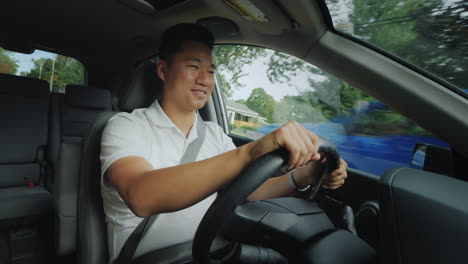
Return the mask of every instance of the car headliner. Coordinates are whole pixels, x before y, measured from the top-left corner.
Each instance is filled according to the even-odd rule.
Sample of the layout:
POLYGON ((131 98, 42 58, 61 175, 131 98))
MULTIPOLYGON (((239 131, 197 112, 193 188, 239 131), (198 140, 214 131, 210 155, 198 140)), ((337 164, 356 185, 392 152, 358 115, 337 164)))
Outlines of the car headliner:
POLYGON ((241 34, 236 34, 228 36, 222 34, 222 30, 215 32, 217 43, 228 43, 232 42, 257 45, 268 43, 269 48, 284 50, 298 57, 304 57, 313 44, 319 39, 326 29, 320 10, 314 1, 297 1, 304 3, 291 5, 289 1, 282 1, 288 9, 284 11, 271 1, 256 1, 256 5, 270 18, 271 22, 255 22, 244 19, 226 4, 222 1, 195 0, 187 1, 173 7, 150 14, 140 13, 117 0, 104 0, 96 1, 90 0, 78 1, 64 0, 34 1, 30 0, 16 1, 3 1, 0 13, 0 21, 7 27, 2 27, 1 42, 7 44, 12 42, 30 45, 53 52, 58 50, 64 55, 68 55, 86 60, 88 58, 103 57, 107 60, 117 57, 137 60, 156 54, 162 31, 175 23, 194 22, 201 18, 210 17, 223 17, 233 21, 239 26, 241 34), (298 20, 299 28, 294 28, 289 20, 289 12, 298 20))

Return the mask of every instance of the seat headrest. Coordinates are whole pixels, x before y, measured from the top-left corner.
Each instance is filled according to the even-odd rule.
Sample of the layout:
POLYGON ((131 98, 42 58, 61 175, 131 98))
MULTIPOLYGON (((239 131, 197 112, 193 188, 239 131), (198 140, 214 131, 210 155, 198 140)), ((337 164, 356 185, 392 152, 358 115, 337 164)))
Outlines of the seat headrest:
POLYGON ((65 92, 65 102, 69 105, 76 107, 85 108, 90 108, 110 111, 112 106, 112 101, 110 91, 105 89, 100 89, 92 87, 86 87, 79 85, 67 85, 65 92))
POLYGON ((131 111, 138 108, 144 108, 150 106, 161 94, 162 86, 162 82, 159 78, 156 73, 156 62, 152 61, 147 61, 141 64, 136 68, 129 86, 124 88, 121 93, 119 97, 119 101, 118 105, 120 110, 125 111, 131 111))
POLYGON ((6 74, 0 74, 0 94, 4 94, 9 95, 26 97, 43 98, 48 98, 50 89, 47 81, 32 78, 17 76, 6 74))

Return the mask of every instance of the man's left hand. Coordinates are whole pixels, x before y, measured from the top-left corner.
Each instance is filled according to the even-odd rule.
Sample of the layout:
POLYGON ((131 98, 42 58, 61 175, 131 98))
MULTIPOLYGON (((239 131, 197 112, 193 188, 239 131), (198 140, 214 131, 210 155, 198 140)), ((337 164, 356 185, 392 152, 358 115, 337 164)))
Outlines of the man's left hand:
POLYGON ((323 183, 322 186, 327 189, 331 189, 334 190, 342 186, 348 176, 347 173, 347 163, 342 159, 340 159, 340 162, 339 167, 330 174, 325 175, 322 180, 323 183))
MULTIPOLYGON (((325 159, 320 159, 322 160, 308 162, 308 164, 298 168, 293 175, 295 181, 300 188, 310 184, 310 185, 314 186, 322 175, 323 169, 324 169, 325 159)), ((323 182, 322 186, 327 189, 336 189, 343 185, 347 176, 347 163, 342 159, 340 159, 339 167, 330 174, 324 175, 322 182, 323 182)))

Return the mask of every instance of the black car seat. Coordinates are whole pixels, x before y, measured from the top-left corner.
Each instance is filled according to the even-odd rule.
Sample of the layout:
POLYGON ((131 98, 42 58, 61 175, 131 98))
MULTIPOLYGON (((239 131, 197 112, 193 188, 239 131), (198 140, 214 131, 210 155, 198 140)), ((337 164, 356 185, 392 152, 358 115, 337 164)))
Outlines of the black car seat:
POLYGON ((83 86, 79 85, 68 85, 65 90, 65 94, 56 93, 51 95, 51 125, 52 123, 51 131, 56 131, 57 135, 54 138, 58 139, 57 149, 53 151, 56 155, 53 162, 53 177, 50 177, 50 184, 53 195, 54 219, 54 245, 57 255, 62 256, 73 254, 76 250, 77 236, 77 217, 79 173, 81 157, 82 143, 83 138, 89 133, 98 115, 103 112, 110 112, 112 107, 111 95, 109 90, 83 86))
MULTIPOLYGON (((100 143, 102 133, 107 122, 116 112, 102 113, 98 118, 91 131, 85 139, 83 144, 81 168, 80 171, 80 182, 78 220, 78 264, 95 264, 108 262, 107 231, 107 227, 105 221, 102 198, 100 191, 100 180, 101 174, 100 167, 100 143)), ((131 82, 119 97, 118 108, 122 111, 129 112, 137 108, 142 108, 150 106, 160 95, 162 87, 162 82, 156 75, 156 61, 150 60, 139 65, 136 69, 131 82)), ((191 255, 191 247, 182 244, 171 247, 152 252, 152 255, 157 255, 158 263, 167 263, 180 260, 179 258, 185 258, 187 254, 191 255), (173 252, 180 252, 174 255, 173 252)), ((210 100, 203 109, 200 109, 200 114, 204 120, 208 120, 212 121, 216 120, 216 115, 207 113, 214 111, 214 103, 210 100), (208 106, 212 111, 207 111, 208 106)))
POLYGON ((46 242, 48 229, 47 218, 51 210, 52 197, 45 185, 46 172, 49 164, 48 151, 48 123, 49 85, 46 81, 23 77, 4 74, 0 74, 0 122, 2 126, 0 134, 0 263, 22 259, 23 263, 32 263, 40 254, 44 254, 48 251, 46 242))
MULTIPOLYGON (((83 145, 79 187, 78 224, 78 263, 87 264, 99 264, 108 262, 107 229, 105 222, 101 193, 100 192, 100 180, 101 174, 100 167, 100 142, 102 132, 107 122, 116 112, 108 112, 100 115, 88 135, 85 139, 83 145)), ((120 110, 126 111, 130 111, 137 108, 148 107, 157 97, 160 90, 161 84, 160 80, 156 77, 156 67, 154 61, 149 61, 142 64, 137 68, 129 86, 120 97, 118 105, 120 110)))

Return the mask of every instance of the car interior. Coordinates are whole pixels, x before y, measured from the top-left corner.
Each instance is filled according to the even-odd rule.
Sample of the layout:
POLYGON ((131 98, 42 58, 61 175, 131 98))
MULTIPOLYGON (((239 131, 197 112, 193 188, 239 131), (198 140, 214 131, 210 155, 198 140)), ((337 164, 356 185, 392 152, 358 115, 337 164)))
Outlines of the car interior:
MULTIPOLYGON (((449 164, 434 165, 432 171, 405 167, 390 168, 381 176, 349 168, 347 181, 340 189, 333 191, 321 190, 312 202, 309 196, 284 198, 245 204, 245 197, 284 166, 285 154, 280 151, 265 156, 263 165, 253 163, 220 195, 204 217, 193 242, 156 251, 157 263, 289 263, 467 263, 468 254, 464 247, 468 242, 468 174, 463 166, 468 162, 468 117, 468 94, 441 79, 381 50, 342 33, 334 28, 326 0, 252 0, 248 1, 218 0, 145 0, 57 1, 8 0, 0 2, 0 48, 25 55, 39 49, 79 60, 86 70, 84 85, 68 84, 62 93, 52 92, 48 81, 0 73, 0 220, 0 263, 108 263, 107 232, 100 192, 100 137, 108 119, 117 113, 147 107, 159 96, 162 83, 157 77, 155 68, 161 36, 166 28, 179 23, 198 23, 210 29, 214 36, 216 45, 237 44, 268 48, 293 56, 330 72, 377 99, 404 116, 410 118, 448 144, 450 148, 444 157, 449 164), (249 6, 262 14, 248 14, 238 6, 249 6), (450 168, 451 174, 437 173, 438 165, 450 168)), ((212 97, 200 112, 204 120, 218 123, 238 147, 252 140, 229 133, 222 91, 218 84, 213 91, 212 97)), ((334 146, 324 149, 330 162, 340 156, 334 146)))

